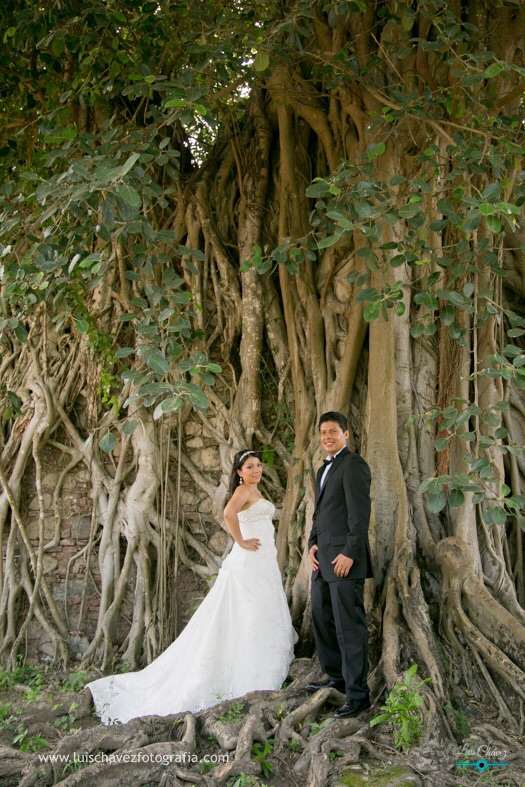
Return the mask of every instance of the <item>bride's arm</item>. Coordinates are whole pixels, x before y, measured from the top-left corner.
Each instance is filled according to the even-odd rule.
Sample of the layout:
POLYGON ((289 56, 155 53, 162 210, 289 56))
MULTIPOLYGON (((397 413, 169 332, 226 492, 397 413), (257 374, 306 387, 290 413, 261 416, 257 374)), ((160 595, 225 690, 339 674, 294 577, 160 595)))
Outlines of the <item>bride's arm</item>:
POLYGON ((238 514, 249 500, 249 492, 241 486, 238 486, 224 510, 224 519, 230 534, 237 544, 242 548, 252 551, 256 551, 260 545, 260 539, 254 538, 245 540, 242 535, 238 519, 238 514))

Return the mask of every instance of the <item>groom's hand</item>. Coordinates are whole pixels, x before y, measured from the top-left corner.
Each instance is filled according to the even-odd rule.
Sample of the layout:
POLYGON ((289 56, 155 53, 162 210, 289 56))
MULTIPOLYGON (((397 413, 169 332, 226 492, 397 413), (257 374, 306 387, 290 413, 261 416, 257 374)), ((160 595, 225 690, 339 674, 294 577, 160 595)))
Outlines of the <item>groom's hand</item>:
POLYGON ((319 547, 315 544, 310 548, 309 553, 311 568, 312 571, 316 571, 319 567, 319 563, 315 555, 319 547))
POLYGON ((346 577, 349 573, 354 561, 352 558, 349 558, 344 555, 340 553, 332 562, 332 565, 334 565, 334 572, 337 577, 346 577))

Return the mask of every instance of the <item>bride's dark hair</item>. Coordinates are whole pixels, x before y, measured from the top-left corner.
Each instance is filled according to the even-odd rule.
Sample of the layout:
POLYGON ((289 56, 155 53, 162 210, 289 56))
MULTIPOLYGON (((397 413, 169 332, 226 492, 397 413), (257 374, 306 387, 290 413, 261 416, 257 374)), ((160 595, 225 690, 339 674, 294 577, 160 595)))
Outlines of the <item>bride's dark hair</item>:
POLYGON ((241 469, 245 461, 251 456, 259 457, 257 452, 245 449, 243 449, 235 454, 232 470, 230 475, 227 502, 231 499, 235 490, 240 484, 241 480, 237 472, 237 470, 241 469))

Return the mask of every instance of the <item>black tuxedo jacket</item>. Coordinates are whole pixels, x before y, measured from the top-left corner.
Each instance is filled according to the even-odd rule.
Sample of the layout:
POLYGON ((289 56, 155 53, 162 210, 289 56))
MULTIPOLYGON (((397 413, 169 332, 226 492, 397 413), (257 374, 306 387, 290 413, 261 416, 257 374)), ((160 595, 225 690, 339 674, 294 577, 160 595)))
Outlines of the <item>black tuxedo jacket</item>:
POLYGON ((309 549, 316 543, 318 547, 316 555, 319 562, 319 569, 312 573, 312 579, 316 579, 320 573, 327 582, 369 578, 373 576, 368 530, 370 515, 370 470, 365 460, 345 447, 337 456, 330 467, 324 486, 320 490, 320 483, 325 467, 320 468, 317 475, 315 507, 311 532, 308 545, 309 549), (341 578, 336 576, 331 562, 341 553, 355 561, 347 577, 341 578))

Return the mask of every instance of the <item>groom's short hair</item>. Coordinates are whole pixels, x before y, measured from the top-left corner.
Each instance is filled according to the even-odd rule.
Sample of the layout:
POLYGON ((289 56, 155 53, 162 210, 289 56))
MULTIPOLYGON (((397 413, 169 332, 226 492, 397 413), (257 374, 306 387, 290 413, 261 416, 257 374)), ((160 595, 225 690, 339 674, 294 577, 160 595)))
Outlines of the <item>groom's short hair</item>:
POLYGON ((348 430, 348 424, 347 419, 342 413, 334 411, 330 411, 321 415, 319 422, 319 430, 322 424, 326 422, 336 422, 341 428, 344 433, 348 430))

